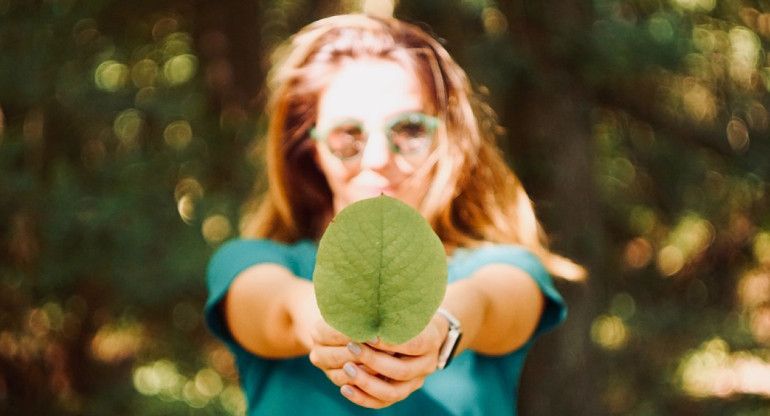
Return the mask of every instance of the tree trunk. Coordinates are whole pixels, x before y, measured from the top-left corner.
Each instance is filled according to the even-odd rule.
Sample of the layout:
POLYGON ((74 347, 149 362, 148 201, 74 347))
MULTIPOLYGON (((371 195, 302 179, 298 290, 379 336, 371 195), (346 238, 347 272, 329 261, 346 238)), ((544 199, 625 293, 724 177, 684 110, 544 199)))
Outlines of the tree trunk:
POLYGON ((580 38, 591 31, 592 12, 585 2, 574 0, 527 2, 509 0, 500 2, 501 9, 508 18, 512 43, 530 67, 529 84, 516 86, 517 103, 508 106, 509 113, 502 116, 516 141, 506 146, 521 155, 529 155, 522 164, 522 179, 536 205, 536 209, 552 241, 552 248, 582 264, 589 270, 588 281, 581 283, 558 281, 557 285, 567 302, 569 310, 568 320, 556 330, 537 341, 525 367, 520 389, 519 411, 524 416, 577 415, 603 414, 599 382, 602 378, 601 366, 590 338, 591 323, 603 306, 602 274, 605 251, 599 205, 593 180, 590 103, 594 100, 584 87, 579 68, 582 52, 591 48, 580 38))

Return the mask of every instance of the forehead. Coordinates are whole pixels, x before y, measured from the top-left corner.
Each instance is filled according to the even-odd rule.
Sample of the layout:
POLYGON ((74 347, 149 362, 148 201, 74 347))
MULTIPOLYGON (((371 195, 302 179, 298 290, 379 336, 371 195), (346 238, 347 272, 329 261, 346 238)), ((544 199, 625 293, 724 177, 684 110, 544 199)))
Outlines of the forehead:
POLYGON ((395 61, 380 59, 361 59, 345 62, 331 79, 329 83, 319 96, 318 109, 318 124, 342 118, 354 118, 364 120, 380 121, 389 116, 407 111, 422 111, 424 106, 423 89, 414 73, 395 61))

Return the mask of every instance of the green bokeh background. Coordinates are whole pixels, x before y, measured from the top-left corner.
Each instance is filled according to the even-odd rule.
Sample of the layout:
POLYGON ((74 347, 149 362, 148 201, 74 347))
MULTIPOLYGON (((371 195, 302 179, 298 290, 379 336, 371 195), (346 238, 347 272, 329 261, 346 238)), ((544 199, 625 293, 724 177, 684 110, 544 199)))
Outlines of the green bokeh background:
MULTIPOLYGON (((499 143, 530 193, 555 249, 586 265, 591 274, 585 283, 557 282, 571 307, 568 323, 539 340, 523 377, 521 415, 770 415, 770 134, 770 61, 765 48, 770 41, 770 2, 742 0, 542 0, 416 0, 395 4, 394 15, 430 26, 469 74, 505 128, 499 143)), ((264 187, 260 136, 265 129, 263 85, 273 46, 307 23, 333 13, 388 8, 388 1, 234 0, 0 0, 0 415, 239 415, 245 407, 230 354, 202 327, 205 265, 214 248, 238 233, 240 209, 252 191, 264 187)))

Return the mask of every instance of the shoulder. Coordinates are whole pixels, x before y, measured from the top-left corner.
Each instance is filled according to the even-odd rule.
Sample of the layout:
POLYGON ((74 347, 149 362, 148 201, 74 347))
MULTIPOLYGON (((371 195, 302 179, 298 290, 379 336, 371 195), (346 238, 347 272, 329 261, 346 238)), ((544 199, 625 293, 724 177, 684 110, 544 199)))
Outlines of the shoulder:
POLYGON ((247 253, 251 252, 272 253, 291 253, 310 249, 314 245, 308 240, 303 240, 293 243, 283 243, 268 239, 256 238, 236 238, 226 242, 216 249, 214 257, 224 255, 235 253, 247 253))
POLYGON ((317 248, 310 240, 301 240, 295 243, 283 243, 267 239, 236 238, 228 241, 215 250, 211 262, 219 261, 233 257, 246 257, 254 259, 259 259, 263 258, 268 259, 286 256, 308 254, 314 254, 317 248))
POLYGON ((309 240, 301 240, 295 243, 288 244, 266 239, 257 239, 239 238, 228 241, 217 249, 209 262, 207 272, 210 278, 214 275, 231 277, 251 266, 263 263, 275 263, 286 267, 297 273, 301 273, 306 270, 314 267, 317 248, 316 244, 309 240))

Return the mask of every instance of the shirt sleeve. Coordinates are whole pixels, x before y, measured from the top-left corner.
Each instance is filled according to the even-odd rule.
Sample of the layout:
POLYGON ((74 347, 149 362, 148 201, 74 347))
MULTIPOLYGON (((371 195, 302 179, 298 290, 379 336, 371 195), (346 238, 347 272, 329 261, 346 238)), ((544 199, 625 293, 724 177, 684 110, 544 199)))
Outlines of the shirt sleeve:
POLYGON ((224 244, 213 255, 208 265, 206 276, 208 292, 208 298, 204 308, 204 316, 207 326, 215 336, 230 344, 235 342, 225 322, 220 309, 217 307, 227 292, 234 279, 242 272, 252 266, 263 263, 273 263, 289 267, 291 263, 289 253, 278 244, 268 240, 246 239, 236 239, 224 244))

